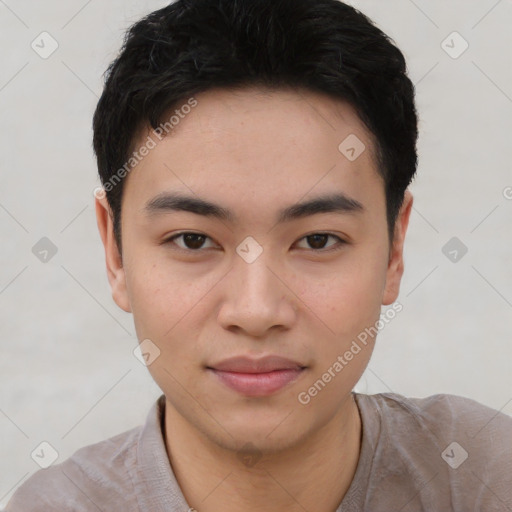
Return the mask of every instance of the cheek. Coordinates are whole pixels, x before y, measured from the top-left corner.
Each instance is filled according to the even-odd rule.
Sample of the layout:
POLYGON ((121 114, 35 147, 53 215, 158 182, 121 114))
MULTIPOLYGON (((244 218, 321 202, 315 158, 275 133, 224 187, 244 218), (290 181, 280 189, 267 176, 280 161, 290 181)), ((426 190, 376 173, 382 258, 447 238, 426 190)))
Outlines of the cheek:
POLYGON ((162 271, 162 266, 155 264, 148 264, 149 258, 134 258, 126 267, 127 288, 131 303, 135 326, 139 339, 151 338, 162 339, 167 331, 172 328, 184 306, 183 301, 186 297, 182 288, 183 283, 177 279, 173 279, 172 275, 162 271))
POLYGON ((349 337, 355 335, 369 325, 373 325, 378 318, 380 313, 383 291, 385 286, 387 262, 384 250, 374 247, 365 252, 355 251, 340 261, 333 271, 319 279, 319 275, 312 275, 308 277, 306 272, 301 279, 302 301, 330 328, 331 332, 345 340, 349 337))
POLYGON ((127 277, 127 287, 130 298, 136 331, 139 339, 153 339, 166 350, 172 346, 174 350, 180 350, 181 343, 176 346, 175 340, 181 341, 194 335, 194 328, 199 329, 199 322, 194 321, 194 318, 204 314, 209 305, 210 291, 219 279, 217 275, 204 275, 192 274, 183 267, 179 268, 171 266, 169 262, 155 257, 152 261, 148 253, 133 260, 126 271, 127 277))
POLYGON ((150 272, 141 271, 130 275, 130 292, 132 296, 132 309, 138 341, 149 340, 158 348, 158 355, 147 368, 154 380, 165 393, 174 396, 179 396, 183 386, 188 389, 193 385, 188 379, 195 373, 189 370, 203 359, 200 347, 191 341, 199 338, 198 323, 190 320, 200 307, 200 301, 197 297, 201 292, 186 281, 172 277, 154 269, 150 272))
MULTIPOLYGON (((373 257, 365 259, 359 255, 357 259, 343 267, 321 286, 312 281, 309 287, 309 306, 321 320, 319 327, 327 336, 312 335, 316 339, 315 362, 313 367, 311 380, 305 384, 305 393, 317 393, 314 382, 322 381, 319 386, 323 389, 323 383, 329 383, 321 393, 322 397, 315 402, 320 409, 328 403, 338 404, 344 390, 353 389, 363 373, 370 359, 374 346, 375 327, 380 317, 382 296, 385 279, 386 262, 373 257), (329 330, 324 329, 324 324, 329 330)), ((325 410, 317 414, 324 414, 325 410)))

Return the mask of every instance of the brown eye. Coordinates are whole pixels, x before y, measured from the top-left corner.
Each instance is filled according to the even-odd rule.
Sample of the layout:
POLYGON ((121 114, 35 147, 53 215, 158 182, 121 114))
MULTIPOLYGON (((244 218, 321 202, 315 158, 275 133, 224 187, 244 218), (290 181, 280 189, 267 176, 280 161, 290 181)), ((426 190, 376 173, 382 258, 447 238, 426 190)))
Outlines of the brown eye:
POLYGON ((204 243, 205 238, 207 238, 202 235, 192 234, 187 234, 183 235, 183 240, 186 247, 190 249, 199 249, 204 243))
POLYGON ((310 247, 306 247, 318 252, 325 252, 338 249, 342 245, 347 243, 339 237, 333 234, 327 233, 315 233, 306 236, 301 239, 306 241, 309 246, 310 247), (339 243, 330 244, 328 247, 326 245, 329 238, 334 239, 339 243))
POLYGON ((330 235, 320 234, 315 234, 307 237, 306 238, 310 246, 315 249, 323 249, 328 240, 329 236, 330 235))
POLYGON ((203 247, 206 240, 209 240, 209 237, 203 234, 189 232, 179 233, 180 234, 175 235, 166 241, 166 243, 171 243, 177 245, 179 249, 198 252, 203 247), (182 245, 175 242, 178 238, 182 240, 182 245))

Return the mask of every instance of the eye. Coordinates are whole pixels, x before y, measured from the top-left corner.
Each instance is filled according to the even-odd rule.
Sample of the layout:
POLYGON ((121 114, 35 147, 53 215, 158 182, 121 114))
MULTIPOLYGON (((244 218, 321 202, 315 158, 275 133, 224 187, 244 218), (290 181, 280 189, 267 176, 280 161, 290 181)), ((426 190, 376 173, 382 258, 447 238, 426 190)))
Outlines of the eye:
MULTIPOLYGON (((208 236, 200 233, 188 232, 183 232, 174 235, 163 242, 166 244, 173 244, 178 246, 178 249, 190 252, 201 252, 201 249, 214 247, 214 244, 209 247, 205 247, 205 241, 212 240, 208 236), (181 243, 177 243, 176 241, 181 239, 181 243)), ((340 249, 340 246, 345 245, 347 242, 336 235, 329 233, 314 233, 301 238, 299 241, 305 240, 314 252, 327 252, 340 249), (336 243, 326 246, 326 245, 329 238, 334 239, 336 243)))
POLYGON ((177 245, 179 249, 185 250, 186 251, 199 252, 199 249, 203 248, 205 240, 212 240, 207 236, 201 233, 187 232, 182 232, 184 233, 179 233, 166 240, 164 243, 171 243, 177 245), (183 246, 175 242, 175 241, 182 238, 183 246))
POLYGON ((315 252, 326 252, 340 249, 340 246, 345 245, 347 242, 336 235, 329 233, 314 233, 304 237, 299 241, 305 240, 315 252), (331 244, 326 250, 326 243, 329 238, 335 239, 338 243, 331 244))

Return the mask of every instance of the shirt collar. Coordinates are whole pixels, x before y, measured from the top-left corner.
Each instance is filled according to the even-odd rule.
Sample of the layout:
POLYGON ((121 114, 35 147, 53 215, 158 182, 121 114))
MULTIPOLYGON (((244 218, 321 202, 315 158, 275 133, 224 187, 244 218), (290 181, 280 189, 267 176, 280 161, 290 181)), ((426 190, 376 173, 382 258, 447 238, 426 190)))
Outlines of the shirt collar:
POLYGON ((150 410, 139 437, 137 448, 137 455, 136 474, 134 483, 140 510, 154 512, 187 512, 190 508, 183 495, 175 477, 167 454, 164 437, 165 401, 165 395, 161 395, 153 405, 150 410))

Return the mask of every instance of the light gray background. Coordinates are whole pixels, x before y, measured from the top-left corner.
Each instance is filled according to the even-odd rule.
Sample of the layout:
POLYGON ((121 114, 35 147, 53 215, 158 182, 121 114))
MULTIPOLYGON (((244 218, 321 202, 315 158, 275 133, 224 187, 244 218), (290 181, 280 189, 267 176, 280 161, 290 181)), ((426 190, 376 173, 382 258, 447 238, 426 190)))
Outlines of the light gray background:
MULTIPOLYGON (((149 408, 160 392, 145 368, 131 353, 137 344, 130 316, 120 311, 112 301, 104 267, 104 257, 94 218, 93 191, 98 184, 91 146, 91 118, 102 87, 102 73, 118 51, 124 30, 142 15, 165 5, 167 1, 115 0, 66 1, 0 0, 0 40, 2 51, 0 78, 1 167, 0 218, 2 241, 0 260, 0 506, 5 505, 15 488, 39 468, 29 454, 44 440, 59 452, 59 463, 79 448, 114 435, 143 422, 149 408), (42 31, 48 31, 60 46, 48 59, 42 59, 30 46, 42 31), (59 250, 47 264, 36 258, 31 248, 43 237, 48 237, 59 250)), ((511 145, 512 123, 512 0, 472 0, 355 0, 351 3, 367 14, 396 41, 408 59, 411 79, 417 84, 417 102, 420 115, 419 171, 412 188, 415 198, 405 253, 406 267, 400 299, 404 309, 380 334, 375 353, 358 389, 370 393, 392 391, 415 397, 447 392, 469 397, 512 414, 512 199, 511 145), (441 47, 444 40, 455 30, 470 44, 468 50, 455 60, 441 47), (441 248, 454 236, 468 247, 468 253, 455 264, 444 255, 441 248)), ((460 39, 447 39, 452 53, 462 48, 460 39)))

